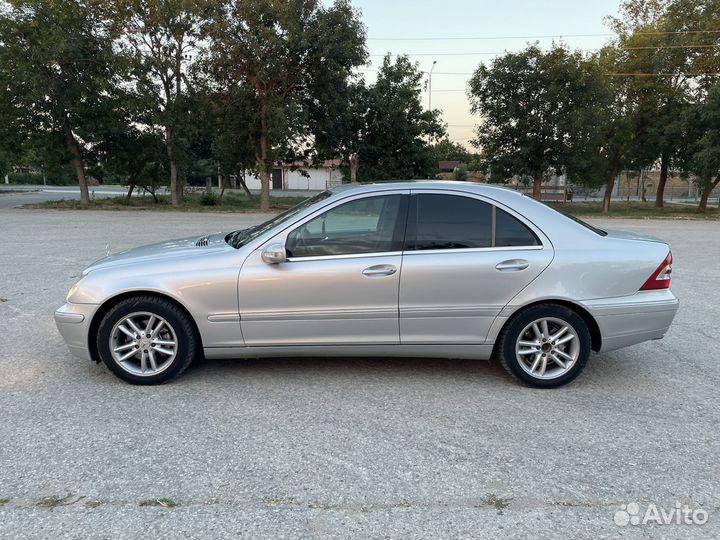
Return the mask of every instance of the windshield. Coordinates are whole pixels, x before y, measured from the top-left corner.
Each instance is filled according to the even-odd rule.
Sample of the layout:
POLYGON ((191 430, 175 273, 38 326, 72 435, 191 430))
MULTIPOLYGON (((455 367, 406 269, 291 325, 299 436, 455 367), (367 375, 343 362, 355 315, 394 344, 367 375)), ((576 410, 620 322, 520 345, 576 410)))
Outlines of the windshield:
POLYGON ((238 230, 228 234, 225 238, 226 242, 236 248, 240 247, 260 236, 266 232, 295 216, 314 204, 331 196, 331 192, 325 191, 304 201, 269 220, 265 222, 246 229, 238 230))

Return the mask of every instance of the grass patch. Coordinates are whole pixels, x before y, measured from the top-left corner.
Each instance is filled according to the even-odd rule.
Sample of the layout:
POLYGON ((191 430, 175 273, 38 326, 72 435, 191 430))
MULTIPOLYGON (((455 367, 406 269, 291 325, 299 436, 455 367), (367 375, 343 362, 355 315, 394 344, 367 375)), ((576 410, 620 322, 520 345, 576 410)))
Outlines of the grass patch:
POLYGON ((34 505, 38 507, 47 508, 51 509, 60 506, 65 506, 73 504, 77 502, 85 496, 76 496, 69 494, 63 497, 59 496, 49 496, 40 498, 35 501, 34 505))
POLYGON ((502 514, 504 509, 510 505, 511 498, 505 498, 498 496, 494 494, 488 494, 480 500, 480 505, 477 507, 493 507, 498 510, 498 514, 502 514))
POLYGON ((0 498, 0 506, 4 506, 5 505, 11 501, 11 499, 7 498, 0 498))
POLYGON ((639 201, 612 201, 609 213, 602 213, 602 202, 547 203, 552 207, 579 217, 603 217, 641 219, 689 219, 716 220, 720 219, 720 213, 716 207, 708 208, 706 213, 697 212, 697 206, 681 204, 665 203, 665 208, 656 208, 653 202, 644 203, 639 201))
MULTIPOLYGON (((210 212, 258 212, 260 205, 260 199, 257 195, 251 200, 245 194, 231 193, 226 193, 221 201, 218 194, 210 193, 195 193, 185 196, 181 206, 176 208, 172 206, 169 195, 160 195, 157 202, 150 196, 134 196, 128 199, 124 196, 105 198, 97 198, 91 201, 89 209, 94 210, 111 210, 115 211, 130 210, 175 211, 210 212)), ((61 200, 22 205, 22 208, 39 209, 81 210, 80 200, 61 200)), ((272 211, 281 211, 289 208, 303 201, 308 197, 294 196, 292 197, 270 197, 270 206, 272 211)))
POLYGON ((139 504, 139 506, 144 507, 154 507, 173 508, 178 506, 178 503, 170 499, 166 498, 157 498, 153 499, 142 500, 139 504))

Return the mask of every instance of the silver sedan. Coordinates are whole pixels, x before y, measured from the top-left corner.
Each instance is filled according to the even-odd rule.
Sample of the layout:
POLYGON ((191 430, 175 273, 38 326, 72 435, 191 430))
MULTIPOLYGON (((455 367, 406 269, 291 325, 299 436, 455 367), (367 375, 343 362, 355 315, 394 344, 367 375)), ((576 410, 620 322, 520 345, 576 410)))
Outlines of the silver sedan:
POLYGON ((295 356, 395 356, 488 359, 495 356, 515 379, 534 387, 556 387, 570 382, 582 371, 592 351, 603 352, 663 337, 675 316, 679 302, 669 289, 672 258, 668 245, 657 239, 631 233, 597 229, 516 192, 499 187, 465 183, 411 182, 370 185, 346 185, 323 193, 256 227, 139 247, 101 259, 87 268, 68 294, 66 303, 54 313, 57 326, 71 351, 81 357, 103 362, 119 377, 134 384, 160 384, 178 375, 196 358, 295 356))

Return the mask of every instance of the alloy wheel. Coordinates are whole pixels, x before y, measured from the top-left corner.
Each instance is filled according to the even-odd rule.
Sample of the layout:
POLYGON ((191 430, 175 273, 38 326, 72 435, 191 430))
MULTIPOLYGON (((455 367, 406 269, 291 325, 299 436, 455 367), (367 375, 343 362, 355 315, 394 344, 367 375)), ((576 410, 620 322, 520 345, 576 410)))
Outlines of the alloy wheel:
POLYGON ((170 367, 177 354, 178 342, 176 334, 172 327, 164 318, 149 312, 136 312, 124 316, 113 326, 109 340, 109 347, 113 358, 123 370, 138 376, 150 376, 158 374, 170 367))
POLYGON ((571 325, 562 319, 554 318, 540 318, 530 323, 522 330, 516 343, 515 351, 520 367, 531 376, 538 379, 553 379, 561 376, 570 371, 580 356, 580 340, 576 331, 571 325))

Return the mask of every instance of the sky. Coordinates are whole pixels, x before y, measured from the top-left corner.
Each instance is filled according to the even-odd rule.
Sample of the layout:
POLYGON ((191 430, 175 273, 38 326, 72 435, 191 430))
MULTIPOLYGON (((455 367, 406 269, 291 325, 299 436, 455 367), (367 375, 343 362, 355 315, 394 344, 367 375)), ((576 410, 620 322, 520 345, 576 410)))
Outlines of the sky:
POLYGON ((385 53, 406 53, 424 71, 430 70, 433 60, 437 61, 432 73, 432 94, 423 91, 424 106, 428 107, 428 97, 432 98, 432 107, 442 110, 450 138, 466 146, 473 135, 473 127, 477 120, 471 113, 465 90, 472 71, 481 63, 488 63, 499 53, 521 50, 530 42, 538 41, 542 47, 550 46, 553 41, 562 41, 572 48, 587 50, 599 48, 610 38, 610 31, 603 19, 608 15, 617 15, 620 0, 433 0, 352 0, 354 7, 358 9, 367 28, 370 62, 363 74, 368 82, 374 81, 376 71, 385 53), (448 37, 461 38, 471 37, 484 39, 443 39, 448 37), (444 38, 420 40, 416 38, 444 38), (549 36, 539 38, 525 36, 549 36))

